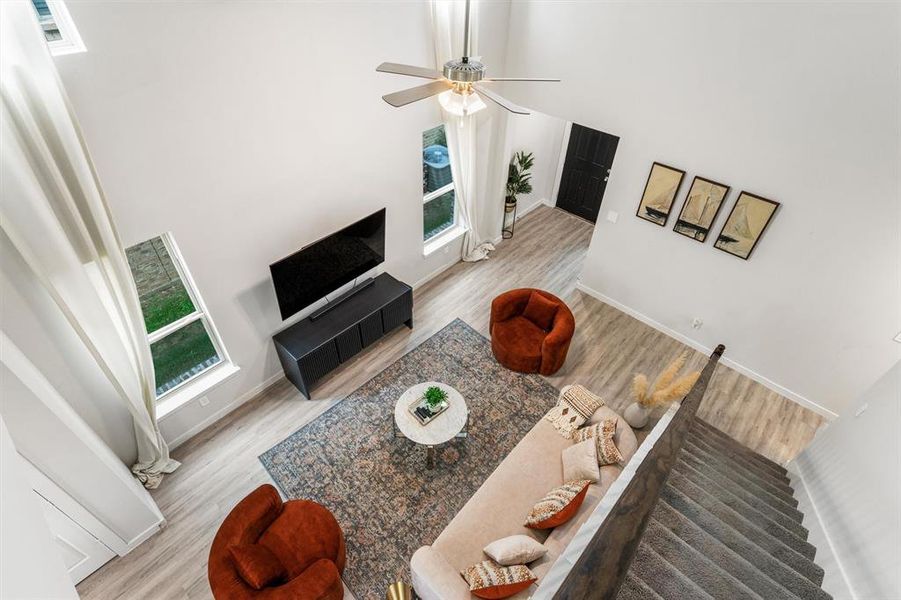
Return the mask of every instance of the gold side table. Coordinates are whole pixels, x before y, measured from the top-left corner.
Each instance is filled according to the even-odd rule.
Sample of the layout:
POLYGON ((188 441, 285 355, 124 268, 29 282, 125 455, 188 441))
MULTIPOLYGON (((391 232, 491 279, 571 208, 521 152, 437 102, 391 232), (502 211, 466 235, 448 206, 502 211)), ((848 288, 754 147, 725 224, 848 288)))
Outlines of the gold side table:
POLYGON ((412 600, 413 596, 412 591, 412 587, 403 581, 397 581, 389 586, 386 596, 386 600, 412 600))

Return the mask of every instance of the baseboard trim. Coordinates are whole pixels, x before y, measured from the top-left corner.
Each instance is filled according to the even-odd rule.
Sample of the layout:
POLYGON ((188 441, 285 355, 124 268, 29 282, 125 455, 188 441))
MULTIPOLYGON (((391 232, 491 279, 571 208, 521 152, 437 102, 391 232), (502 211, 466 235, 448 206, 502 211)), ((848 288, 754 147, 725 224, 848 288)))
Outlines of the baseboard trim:
POLYGON ((155 524, 133 538, 128 542, 124 552, 116 553, 120 556, 125 556, 148 539, 159 532, 165 525, 165 519, 159 523, 155 524))
POLYGON ((413 290, 416 290, 437 277, 461 261, 462 260, 459 256, 457 260, 442 266, 436 269, 419 280, 412 285, 413 290))
MULTIPOLYGON (((555 206, 546 198, 541 199, 517 214, 514 222, 518 222, 536 209, 541 206, 546 206, 552 208, 555 206)), ((500 243, 503 239, 502 234, 493 239, 494 244, 500 243)))
MULTIPOLYGON (((709 354, 714 350, 689 337, 674 330, 644 314, 580 282, 577 282, 577 289, 598 300, 614 307, 665 334, 702 353, 709 354)), ((837 418, 838 414, 779 384, 743 365, 725 356, 719 360, 720 362, 738 372, 796 403, 819 414, 829 420, 837 418)))
POLYGON ((804 478, 803 468, 797 459, 790 462, 787 467, 798 504, 798 509, 804 514, 803 525, 809 532, 808 541, 817 548, 816 563, 827 572, 822 585, 823 590, 829 594, 836 600, 857 600, 858 596, 851 585, 843 564, 836 551, 835 547, 804 478), (837 577, 829 577, 830 572, 837 577))
POLYGON ((205 419, 169 442, 169 446, 170 450, 174 450, 182 444, 211 425, 278 382, 284 378, 284 374, 279 372, 265 380, 239 396, 205 419))

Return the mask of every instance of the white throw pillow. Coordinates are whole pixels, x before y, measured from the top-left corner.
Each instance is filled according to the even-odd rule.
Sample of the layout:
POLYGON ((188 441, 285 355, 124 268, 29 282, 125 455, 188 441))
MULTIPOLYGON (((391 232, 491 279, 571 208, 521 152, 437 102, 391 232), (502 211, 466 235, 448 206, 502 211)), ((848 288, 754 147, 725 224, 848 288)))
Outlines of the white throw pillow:
POLYGON ((543 556, 548 551, 540 542, 526 535, 519 534, 500 539, 491 543, 483 549, 484 553, 500 565, 507 566, 526 564, 543 556))
POLYGON ((585 439, 585 440, 568 447, 562 451, 563 475, 563 481, 582 480, 588 480, 596 483, 600 477, 597 450, 597 442, 593 439, 585 439))

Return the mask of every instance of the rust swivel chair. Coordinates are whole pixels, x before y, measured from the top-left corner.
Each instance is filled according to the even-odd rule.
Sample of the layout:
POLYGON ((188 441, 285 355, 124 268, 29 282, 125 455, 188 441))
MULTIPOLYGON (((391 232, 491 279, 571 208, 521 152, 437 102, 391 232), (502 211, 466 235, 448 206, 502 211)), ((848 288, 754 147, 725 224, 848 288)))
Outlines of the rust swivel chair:
POLYGON ((528 373, 553 374, 561 368, 566 358, 575 327, 575 321, 571 311, 562 300, 545 291, 527 288, 508 291, 494 299, 491 306, 490 329, 492 350, 499 363, 512 370, 528 373))
POLYGON ((208 576, 214 598, 221 600, 263 599, 270 600, 342 600, 343 587, 340 575, 345 565, 345 544, 343 534, 335 518, 325 507, 308 500, 291 500, 284 503, 273 486, 267 484, 261 486, 237 504, 225 519, 214 538, 209 557, 208 576))

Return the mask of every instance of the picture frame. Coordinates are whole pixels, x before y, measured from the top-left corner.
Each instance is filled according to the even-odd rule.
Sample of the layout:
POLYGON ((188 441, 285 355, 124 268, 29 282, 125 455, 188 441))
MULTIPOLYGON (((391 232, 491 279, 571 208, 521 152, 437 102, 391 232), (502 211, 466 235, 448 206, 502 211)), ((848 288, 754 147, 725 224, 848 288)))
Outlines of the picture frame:
POLYGON ((739 195, 719 233, 714 243, 715 247, 734 256, 748 260, 781 205, 777 202, 743 190, 739 195))
POLYGON ((685 175, 685 171, 655 161, 652 165, 636 214, 638 217, 660 226, 665 227, 680 186, 685 175))
POLYGON ((703 177, 695 176, 689 190, 673 228, 675 232, 695 240, 701 243, 705 243, 709 233, 722 207, 731 187, 725 184, 703 177))

